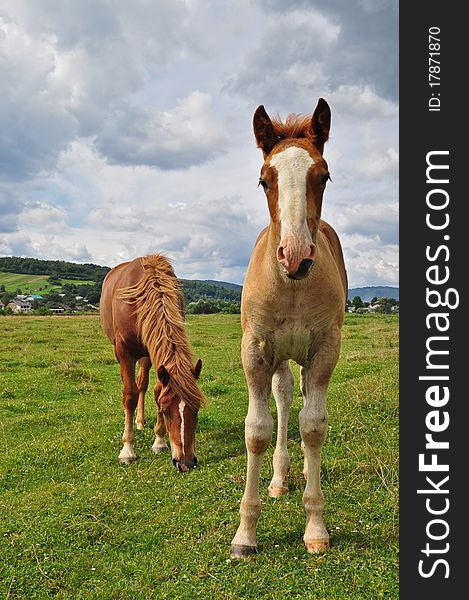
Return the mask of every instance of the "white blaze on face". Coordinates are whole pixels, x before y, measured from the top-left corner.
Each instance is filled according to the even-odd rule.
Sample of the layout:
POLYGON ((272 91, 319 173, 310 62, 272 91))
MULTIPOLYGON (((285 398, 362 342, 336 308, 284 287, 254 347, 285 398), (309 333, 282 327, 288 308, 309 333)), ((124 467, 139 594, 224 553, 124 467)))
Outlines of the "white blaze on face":
POLYGON ((282 237, 289 234, 304 235, 310 237, 306 221, 307 216, 306 207, 306 187, 308 170, 315 162, 305 149, 295 146, 291 146, 270 158, 270 163, 277 171, 279 215, 282 237))
POLYGON ((185 455, 184 438, 184 415, 185 403, 182 399, 179 404, 179 412, 181 421, 180 428, 180 436, 183 454, 185 455))

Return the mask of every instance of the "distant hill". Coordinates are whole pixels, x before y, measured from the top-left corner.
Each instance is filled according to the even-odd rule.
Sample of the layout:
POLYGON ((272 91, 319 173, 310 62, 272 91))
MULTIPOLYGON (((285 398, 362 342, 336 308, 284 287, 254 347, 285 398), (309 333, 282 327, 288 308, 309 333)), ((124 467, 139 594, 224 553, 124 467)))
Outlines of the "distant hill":
POLYGON ((213 280, 193 280, 195 281, 199 281, 199 282, 213 285, 217 286, 238 291, 241 294, 243 287, 243 286, 238 284, 221 281, 213 280))
POLYGON ((390 286, 366 286, 362 287, 352 288, 348 290, 348 299, 351 300, 356 296, 358 296, 365 302, 370 302, 374 297, 381 298, 385 297, 389 298, 393 298, 399 302, 399 288, 390 286))
POLYGON ((242 286, 225 282, 221 282, 210 280, 196 280, 180 279, 182 286, 186 303, 195 302, 208 299, 239 302, 241 298, 242 286))
MULTIPOLYGON (((0 257, 0 272, 32 275, 55 276, 63 280, 74 280, 77 284, 81 281, 88 284, 94 282, 100 286, 104 277, 111 268, 90 263, 84 264, 63 261, 43 260, 32 258, 8 257, 0 257)), ((234 283, 212 280, 195 280, 181 279, 186 303, 195 302, 201 299, 209 299, 239 302, 241 298, 242 286, 234 283)), ((363 301, 369 302, 374 297, 387 297, 399 300, 399 288, 390 286, 366 286, 349 289, 348 299, 352 300, 354 296, 360 296, 363 301)))

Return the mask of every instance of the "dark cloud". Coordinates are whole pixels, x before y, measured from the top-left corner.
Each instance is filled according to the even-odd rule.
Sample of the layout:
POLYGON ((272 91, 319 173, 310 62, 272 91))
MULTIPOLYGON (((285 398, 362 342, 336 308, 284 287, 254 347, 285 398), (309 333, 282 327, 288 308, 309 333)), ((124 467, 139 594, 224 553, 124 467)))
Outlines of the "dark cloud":
POLYGON ((291 98, 297 96, 307 102, 308 98, 329 93, 344 85, 370 87, 378 94, 397 103, 398 97, 398 17, 396 1, 342 0, 331 0, 324 2, 309 0, 300 0, 285 2, 281 0, 264 0, 260 3, 270 21, 259 42, 258 47, 250 52, 240 70, 227 81, 226 90, 248 95, 260 103, 268 100, 277 106, 291 110, 291 98))
POLYGON ((14 192, 4 187, 0 187, 0 233, 10 233, 17 230, 18 218, 24 207, 24 201, 14 192))

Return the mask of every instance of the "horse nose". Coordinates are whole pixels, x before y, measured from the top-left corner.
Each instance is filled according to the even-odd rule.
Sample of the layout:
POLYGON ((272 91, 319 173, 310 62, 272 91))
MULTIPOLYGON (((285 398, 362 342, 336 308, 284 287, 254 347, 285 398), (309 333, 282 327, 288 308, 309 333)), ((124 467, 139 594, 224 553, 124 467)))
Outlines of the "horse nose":
POLYGON ((290 275, 296 273, 302 261, 307 260, 315 263, 317 251, 315 243, 306 243, 298 245, 292 244, 281 244, 278 246, 277 253, 277 259, 290 275))
POLYGON ((195 456, 190 460, 178 461, 177 459, 173 458, 172 460, 173 464, 178 471, 181 472, 186 472, 194 468, 197 464, 197 457, 195 456))

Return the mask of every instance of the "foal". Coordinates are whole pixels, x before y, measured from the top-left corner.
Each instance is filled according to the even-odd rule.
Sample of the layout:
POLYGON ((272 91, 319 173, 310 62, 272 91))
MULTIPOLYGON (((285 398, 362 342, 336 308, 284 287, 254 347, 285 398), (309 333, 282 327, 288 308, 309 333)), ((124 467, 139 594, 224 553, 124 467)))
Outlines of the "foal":
POLYGON ((294 383, 288 360, 292 359, 301 365, 301 390, 304 402, 299 418, 307 481, 303 497, 306 519, 304 542, 309 552, 318 552, 329 548, 329 535, 323 522, 323 496, 320 486, 320 453, 326 436, 328 420, 326 402, 327 387, 339 355, 348 284, 340 242, 333 228, 320 218, 324 190, 329 177, 328 167, 322 155, 324 145, 329 135, 331 113, 328 105, 321 97, 312 117, 288 116, 285 123, 270 118, 262 105, 255 111, 253 123, 255 138, 264 156, 259 182, 266 194, 270 215, 270 224, 259 235, 252 255, 243 287, 241 312, 242 330, 242 360, 249 392, 249 405, 245 425, 245 438, 248 456, 246 488, 240 506, 240 524, 231 545, 231 557, 244 558, 257 550, 256 523, 260 513, 259 478, 263 457, 273 432, 273 421, 268 408, 270 394, 273 390, 278 415, 278 432, 273 461, 273 476, 268 493, 275 498, 288 491, 288 474, 290 461, 287 450, 287 429, 289 413, 292 402, 294 383))

